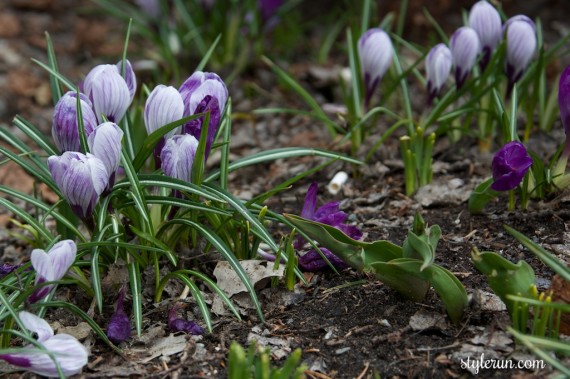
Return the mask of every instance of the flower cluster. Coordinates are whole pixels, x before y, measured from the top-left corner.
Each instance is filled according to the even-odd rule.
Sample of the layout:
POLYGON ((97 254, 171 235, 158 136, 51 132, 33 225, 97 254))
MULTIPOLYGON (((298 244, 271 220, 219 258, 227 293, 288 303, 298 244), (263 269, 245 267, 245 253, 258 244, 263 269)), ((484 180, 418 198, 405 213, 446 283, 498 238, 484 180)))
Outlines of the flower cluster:
POLYGON ((506 63, 505 70, 508 81, 508 95, 515 83, 520 79, 533 56, 537 46, 535 25, 528 17, 521 15, 513 16, 502 25, 499 13, 492 5, 485 0, 481 0, 472 7, 469 14, 469 25, 461 27, 455 31, 450 40, 449 51, 444 44, 437 44, 430 52, 426 61, 426 65, 428 92, 428 103, 432 102, 442 89, 450 73, 453 64, 456 85, 458 89, 462 87, 478 58, 481 69, 485 69, 489 63, 493 52, 504 37, 506 41, 506 63))

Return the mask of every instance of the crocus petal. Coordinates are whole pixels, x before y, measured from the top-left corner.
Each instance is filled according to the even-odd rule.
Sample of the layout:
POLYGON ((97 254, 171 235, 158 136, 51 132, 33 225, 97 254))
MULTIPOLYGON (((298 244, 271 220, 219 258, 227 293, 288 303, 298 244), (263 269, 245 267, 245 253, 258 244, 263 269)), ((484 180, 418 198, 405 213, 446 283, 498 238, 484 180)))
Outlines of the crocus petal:
MULTIPOLYGON (((304 255, 299 257, 298 261, 298 265, 301 270, 306 271, 314 272, 325 268, 330 266, 328 264, 316 250, 311 250, 304 255)), ((334 267, 338 269, 343 269, 349 266, 346 263, 327 249, 321 247, 320 249, 334 267)))
POLYGON ((48 255, 51 261, 53 269, 53 274, 54 280, 58 280, 64 277, 67 272, 74 262, 76 257, 77 247, 74 241, 70 240, 64 240, 57 243, 52 247, 48 253, 48 255))
MULTIPOLYGON (((207 95, 198 106, 195 110, 195 113, 202 113, 209 112, 208 134, 206 140, 205 158, 208 158, 215 136, 217 133, 221 118, 221 111, 219 107, 217 99, 213 96, 207 95)), ((197 119, 191 121, 184 126, 184 132, 193 135, 198 141, 200 138, 202 129, 202 125, 205 119, 205 115, 197 119)))
POLYGON ((203 101, 206 96, 211 96, 217 99, 218 105, 221 111, 224 108, 227 100, 227 89, 224 83, 220 81, 212 79, 208 79, 203 82, 194 92, 192 92, 188 99, 188 115, 199 113, 197 110, 198 107, 203 101))
POLYGON ((361 239, 363 235, 362 231, 355 226, 351 225, 343 224, 341 224, 336 226, 336 227, 349 237, 355 240, 359 240, 361 239))
POLYGON ((124 311, 125 286, 123 285, 120 290, 118 295, 115 313, 111 317, 108 324, 106 332, 107 337, 114 343, 118 344, 126 340, 130 337, 131 332, 130 325, 130 321, 128 315, 124 311))
MULTIPOLYGON (((158 85, 153 90, 146 101, 144 113, 144 118, 146 130, 149 135, 163 126, 178 120, 182 118, 184 113, 184 103, 181 95, 175 88, 170 86, 158 85)), ((170 137, 179 132, 180 128, 177 128, 165 134, 166 138, 170 137)))
POLYGON ((318 184, 314 181, 309 187, 306 194, 301 216, 306 219, 313 220, 316 209, 317 201, 318 184))
POLYGON ((337 227, 343 223, 348 219, 348 215, 346 213, 342 211, 338 211, 333 213, 327 214, 320 217, 315 217, 315 221, 335 227, 337 227))
POLYGON ((187 135, 177 135, 172 137, 167 140, 161 153, 162 169, 165 175, 186 181, 191 181, 192 166, 198 145, 198 141, 194 136, 186 134, 187 135))
POLYGON ((0 266, 0 279, 2 279, 2 278, 16 270, 19 266, 20 268, 20 264, 13 265, 11 264, 5 263, 1 265, 0 266))
POLYGON ((170 310, 168 316, 168 325, 169 329, 173 332, 184 332, 193 335, 199 335, 203 334, 203 330, 196 322, 177 317, 177 312, 180 307, 176 303, 170 310))
POLYGON ((491 53, 500 41, 503 33, 501 19, 497 10, 489 3, 485 0, 482 0, 474 4, 469 13, 469 26, 477 32, 481 45, 483 53, 482 62, 482 68, 486 67, 487 63, 489 62, 491 53))
POLYGON ((563 154, 566 156, 570 155, 570 66, 568 66, 563 72, 560 78, 559 83, 558 99, 560 115, 566 136, 566 144, 565 149, 563 154))
POLYGON ((31 254, 31 263, 36 273, 35 284, 56 280, 52 261, 48 254, 44 250, 38 249, 34 249, 31 254))
POLYGON ((507 191, 513 189, 519 185, 528 170, 533 163, 532 159, 528 154, 523 144, 516 141, 508 143, 500 149, 494 157, 492 163, 493 181, 491 188, 496 191, 507 191))
POLYGON ((129 104, 133 99, 136 91, 137 85, 136 76, 134 72, 133 68, 129 60, 125 60, 125 75, 123 76, 122 72, 122 61, 120 61, 116 64, 119 74, 123 77, 128 88, 129 90, 130 100, 129 104))
POLYGON ((339 202, 328 202, 322 206, 317 209, 314 214, 313 219, 315 219, 316 220, 339 212, 339 202))
POLYGON ((453 59, 450 49, 444 44, 440 43, 433 47, 428 54, 426 60, 427 83, 428 87, 428 103, 431 103, 435 97, 439 94, 449 76, 453 59))
MULTIPOLYGON (((61 97, 55 106, 53 115, 52 136, 56 145, 61 152, 70 151, 80 151, 80 143, 78 130, 77 113, 77 93, 70 91, 61 97)), ((85 134, 89 135, 93 130, 97 124, 97 120, 93 112, 91 103, 85 94, 80 94, 80 104, 85 134)))
POLYGON ((458 29, 455 32, 452 36, 450 42, 450 48, 452 55, 455 68, 455 79, 458 88, 461 88, 473 66, 474 65, 480 50, 480 43, 479 38, 474 29, 465 26, 458 29))
POLYGON ((43 319, 33 314, 26 311, 22 311, 18 313, 19 319, 26 328, 32 332, 37 334, 37 342, 43 342, 51 338, 54 334, 53 330, 49 324, 43 319))
POLYGON ((506 71, 510 85, 519 80, 532 58, 536 50, 537 42, 536 37, 536 33, 533 27, 529 22, 521 20, 516 20, 508 23, 506 34, 507 43, 506 66, 506 71))
POLYGON ((114 175, 118 168, 121 156, 121 142, 124 132, 114 123, 110 122, 106 122, 99 125, 88 138, 88 144, 91 153, 102 161, 110 178, 113 178, 113 183, 109 182, 110 186, 114 184, 114 175))
POLYGON ((84 82, 84 87, 86 93, 93 104, 95 114, 99 123, 105 122, 104 117, 109 121, 114 122, 119 122, 123 117, 131 102, 129 87, 124 79, 120 74, 116 65, 98 65, 87 76, 84 82))
POLYGON ((362 73, 364 80, 366 92, 366 105, 368 105, 370 99, 379 82, 391 65, 393 54, 393 46, 389 35, 380 28, 372 28, 363 34, 358 41, 358 51, 362 73))
POLYGON ((219 107, 223 110, 225 107, 228 96, 228 91, 222 79, 215 73, 196 71, 180 86, 179 91, 184 101, 185 107, 184 116, 188 116, 194 114, 197 106, 206 95, 211 95, 217 98, 219 107), (204 91, 192 98, 194 94, 202 85, 206 85, 209 91, 204 91), (213 84, 212 82, 218 82, 220 85, 213 84))

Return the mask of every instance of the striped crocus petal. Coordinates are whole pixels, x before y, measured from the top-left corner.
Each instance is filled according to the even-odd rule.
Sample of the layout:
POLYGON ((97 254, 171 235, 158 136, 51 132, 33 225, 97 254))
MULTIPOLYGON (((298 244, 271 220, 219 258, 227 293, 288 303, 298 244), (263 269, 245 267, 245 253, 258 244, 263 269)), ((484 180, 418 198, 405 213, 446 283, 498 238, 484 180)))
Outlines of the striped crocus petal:
POLYGON ((52 156, 48 158, 48 167, 57 185, 75 213, 84 220, 89 218, 92 214, 94 208, 99 199, 99 197, 108 184, 109 176, 104 164, 100 159, 89 153, 85 155, 81 153, 71 152, 67 152, 60 156, 52 156))
POLYGON ((165 175, 185 181, 191 181, 191 176, 194 159, 198 145, 198 141, 194 136, 187 134, 183 135, 176 135, 168 139, 160 155, 162 165, 162 169, 165 175))
MULTIPOLYGON (((181 94, 173 86, 157 85, 149 96, 146 102, 144 112, 144 120, 147 134, 151 134, 155 131, 166 125, 182 118, 184 113, 184 103, 181 94)), ((180 131, 179 127, 165 134, 166 139, 176 134, 180 131)))
POLYGON ((490 3, 485 0, 482 0, 474 4, 469 13, 469 26, 475 30, 480 40, 483 55, 481 59, 481 64, 483 68, 488 64, 492 52, 500 41, 503 35, 501 18, 498 12, 490 3))
POLYGON ((474 65, 480 50, 480 43, 479 38, 474 29, 465 26, 458 29, 456 31, 452 36, 450 42, 450 48, 455 68, 455 77, 457 88, 461 88, 465 81, 469 73, 474 65))
POLYGON ((136 76, 129 60, 125 60, 125 72, 123 76, 123 61, 119 61, 116 65, 119 73, 124 79, 126 83, 129 90, 130 100, 129 105, 134 98, 135 93, 137 88, 136 76))
POLYGON ((43 319, 29 312, 25 311, 18 312, 19 319, 26 328, 37 335, 37 342, 43 342, 54 336, 54 333, 50 325, 43 319))
MULTIPOLYGON (((207 94, 202 100, 195 110, 195 114, 209 112, 209 116, 208 133, 206 141, 205 158, 206 160, 208 158, 214 139, 219 127, 221 118, 221 110, 218 104, 216 97, 207 94)), ((201 135, 202 125, 205 119, 205 115, 199 118, 200 119, 193 120, 184 125, 184 133, 190 134, 199 140, 201 135)))
MULTIPOLYGON (((61 152, 70 151, 81 151, 78 129, 77 108, 77 92, 69 91, 61 97, 55 106, 54 110, 52 128, 52 136, 56 145, 61 152)), ((97 119, 92 109, 92 105, 86 95, 80 93, 80 104, 85 134, 88 136, 97 125, 97 119)))
POLYGON ((367 106, 374 91, 381 79, 389 68, 391 64, 393 55, 393 46, 389 35, 380 28, 372 28, 363 34, 358 41, 358 51, 362 73, 364 80, 366 97, 365 101, 367 106))
POLYGON ((121 141, 124 133, 115 123, 109 122, 99 124, 88 138, 88 144, 91 153, 102 161, 109 175, 109 181, 108 185, 110 188, 114 184, 115 174, 118 168, 121 156, 121 141))
POLYGON ((92 69, 85 79, 84 84, 85 92, 93 104, 95 114, 99 123, 106 121, 105 118, 109 121, 118 123, 123 117, 131 103, 130 90, 125 80, 120 74, 116 65, 99 65, 92 69))
POLYGON ((515 82, 519 80, 526 69, 534 54, 537 46, 536 33, 533 24, 521 18, 508 22, 506 33, 507 46, 506 73, 509 80, 509 90, 515 82))
POLYGON ((444 44, 440 43, 433 47, 428 54, 426 61, 427 82, 428 90, 428 103, 431 103, 435 97, 439 94, 449 76, 452 64, 452 55, 450 49, 444 44))
POLYGON ((180 86, 179 91, 182 96, 185 105, 184 114, 185 117, 196 113, 196 109, 205 96, 209 95, 215 97, 221 110, 225 108, 228 96, 228 91, 226 86, 222 79, 215 73, 204 72, 196 71, 180 86))

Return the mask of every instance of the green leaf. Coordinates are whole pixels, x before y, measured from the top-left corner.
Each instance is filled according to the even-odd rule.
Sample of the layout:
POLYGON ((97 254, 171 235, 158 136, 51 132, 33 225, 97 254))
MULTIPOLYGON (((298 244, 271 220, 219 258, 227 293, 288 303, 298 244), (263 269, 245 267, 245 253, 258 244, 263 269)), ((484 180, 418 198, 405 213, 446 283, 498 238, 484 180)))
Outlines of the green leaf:
POLYGON ((515 264, 493 252, 480 252, 475 249, 472 252, 472 260, 476 268, 481 272, 487 276, 488 282, 491 288, 501 299, 506 305, 511 315, 513 315, 514 307, 515 303, 506 296, 508 295, 515 295, 530 296, 530 287, 535 284, 535 275, 533 269, 529 264, 522 260, 515 264))
POLYGON ((128 269, 131 292, 132 298, 132 307, 137 335, 140 336, 142 331, 142 319, 143 315, 142 310, 142 292, 140 271, 140 267, 137 260, 131 260, 127 265, 128 269))
POLYGON ((493 182, 493 178, 490 178, 485 181, 477 186, 473 191, 470 196, 468 202, 468 209, 471 214, 477 214, 481 213, 484 208, 488 203, 499 195, 499 192, 495 191, 490 188, 493 182))

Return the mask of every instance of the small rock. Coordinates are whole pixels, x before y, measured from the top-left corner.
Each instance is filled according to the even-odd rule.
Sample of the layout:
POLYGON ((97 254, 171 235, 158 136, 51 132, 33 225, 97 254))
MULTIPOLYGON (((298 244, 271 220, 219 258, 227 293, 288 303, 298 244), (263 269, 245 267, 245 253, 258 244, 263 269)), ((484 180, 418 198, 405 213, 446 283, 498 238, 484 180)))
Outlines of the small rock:
POLYGON ((344 348, 343 348, 335 350, 335 355, 339 355, 343 354, 347 352, 352 348, 350 347, 346 347, 344 348))
POLYGON ((473 294, 473 298, 474 302, 478 305, 481 310, 485 311, 489 311, 498 312, 506 310, 506 306, 498 296, 492 293, 480 290, 475 290, 473 294))
POLYGON ((409 326, 415 331, 422 331, 430 329, 434 329, 445 330, 449 328, 449 326, 444 316, 440 313, 433 313, 420 310, 410 317, 409 326))

